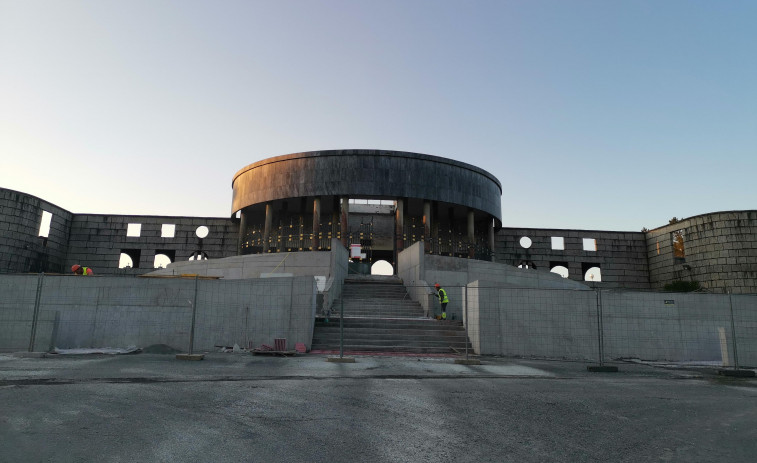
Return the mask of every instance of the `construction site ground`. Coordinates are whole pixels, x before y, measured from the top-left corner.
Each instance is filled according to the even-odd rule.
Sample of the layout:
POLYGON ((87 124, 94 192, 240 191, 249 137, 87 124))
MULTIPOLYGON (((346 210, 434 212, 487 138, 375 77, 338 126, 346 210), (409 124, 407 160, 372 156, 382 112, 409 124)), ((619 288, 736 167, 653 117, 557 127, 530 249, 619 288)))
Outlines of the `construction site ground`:
POLYGON ((618 373, 591 373, 584 362, 480 357, 481 365, 454 364, 459 355, 358 355, 351 364, 326 361, 333 355, 255 356, 245 353, 206 353, 203 361, 185 362, 172 355, 142 354, 124 355, 33 356, 0 354, 0 461, 213 461, 217 462, 268 461, 349 462, 362 461, 497 462, 564 461, 711 461, 752 462, 757 451, 757 380, 722 377, 715 368, 665 367, 618 362, 618 373))

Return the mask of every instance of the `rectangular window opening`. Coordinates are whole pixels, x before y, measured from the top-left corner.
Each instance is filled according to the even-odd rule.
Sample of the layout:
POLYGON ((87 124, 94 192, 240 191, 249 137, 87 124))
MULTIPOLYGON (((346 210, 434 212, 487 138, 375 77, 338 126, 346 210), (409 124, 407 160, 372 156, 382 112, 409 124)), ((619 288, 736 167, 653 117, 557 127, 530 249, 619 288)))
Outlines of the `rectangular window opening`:
POLYGON ((166 238, 174 238, 175 236, 175 224, 162 224, 161 235, 161 237, 166 238))
POLYGON ((596 239, 590 238, 583 238, 583 250, 586 251, 590 251, 594 252, 597 251, 597 244, 596 239))
POLYGON ((565 249, 564 242, 564 237, 551 237, 551 245, 553 250, 563 250, 565 249))
POLYGON ((671 232, 671 238, 673 249, 674 259, 685 259, 685 248, 684 244, 685 240, 685 233, 683 229, 671 232))
POLYGON ((38 236, 46 238, 49 236, 50 228, 52 217, 52 213, 43 210, 42 213, 40 226, 39 230, 39 234, 38 236))
POLYGON ((127 237, 140 237, 141 233, 141 224, 139 223, 129 223, 127 226, 127 237))

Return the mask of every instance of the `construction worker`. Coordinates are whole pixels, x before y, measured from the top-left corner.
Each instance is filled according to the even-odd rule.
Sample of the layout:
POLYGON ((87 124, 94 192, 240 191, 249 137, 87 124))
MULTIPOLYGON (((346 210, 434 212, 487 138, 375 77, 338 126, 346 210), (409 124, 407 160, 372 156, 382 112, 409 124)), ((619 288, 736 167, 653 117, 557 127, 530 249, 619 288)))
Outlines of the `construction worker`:
POLYGON ((447 292, 436 282, 435 287, 437 292, 437 296, 439 300, 441 307, 441 320, 446 320, 446 307, 449 301, 448 299, 447 292))
POLYGON ((92 269, 88 267, 84 267, 77 264, 76 264, 71 267, 72 272, 77 275, 89 276, 93 275, 93 273, 92 269))

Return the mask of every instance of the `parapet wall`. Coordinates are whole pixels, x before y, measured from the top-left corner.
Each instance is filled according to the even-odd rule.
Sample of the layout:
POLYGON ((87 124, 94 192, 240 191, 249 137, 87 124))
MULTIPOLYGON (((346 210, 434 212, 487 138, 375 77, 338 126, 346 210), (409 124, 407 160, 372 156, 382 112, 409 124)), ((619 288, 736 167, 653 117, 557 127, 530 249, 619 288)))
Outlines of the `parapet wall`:
POLYGON ((601 281, 602 288, 650 289, 649 274, 647 263, 647 243, 643 232, 620 232, 588 230, 542 229, 524 228, 503 228, 495 234, 496 261, 515 266, 523 265, 542 270, 550 271, 556 264, 568 268, 568 279, 590 283, 601 281), (586 270, 597 266, 600 270, 601 280, 586 279, 586 270), (521 245, 520 240, 525 237, 530 241, 530 247, 526 248, 521 245))

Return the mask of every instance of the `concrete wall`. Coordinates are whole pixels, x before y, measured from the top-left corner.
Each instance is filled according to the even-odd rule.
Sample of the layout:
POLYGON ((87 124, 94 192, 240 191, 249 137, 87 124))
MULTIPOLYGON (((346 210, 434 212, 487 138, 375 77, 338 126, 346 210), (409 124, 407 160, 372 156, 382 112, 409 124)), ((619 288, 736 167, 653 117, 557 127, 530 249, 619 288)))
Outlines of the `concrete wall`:
POLYGON ((70 228, 73 214, 53 204, 31 195, 8 189, 0 188, 0 273, 51 272, 65 272, 70 228), (46 240, 39 236, 43 210, 52 213, 49 234, 46 240))
MULTIPOLYGON (((194 347, 196 351, 215 350, 215 345, 273 345, 274 338, 287 338, 289 347, 293 349, 295 341, 311 345, 316 301, 316 286, 313 277, 298 277, 251 280, 203 280, 168 278, 79 277, 67 276, 43 276, 40 294, 39 319, 34 350, 45 351, 52 345, 62 348, 91 347, 144 347, 154 344, 166 344, 181 350, 188 350, 196 283, 196 321, 194 347)), ((5 295, 0 301, 0 351, 27 350, 29 343, 39 276, 34 275, 0 275, 0 292, 5 295)))
POLYGON ((604 359, 633 358, 661 361, 721 362, 729 366, 733 361, 733 332, 731 328, 730 308, 732 302, 739 360, 740 365, 757 366, 757 297, 707 294, 615 291, 575 291, 495 287, 491 283, 476 281, 468 286, 468 328, 475 351, 484 354, 515 356, 544 357, 599 361, 599 350, 597 305, 601 304, 603 316, 604 359))
POLYGON ((333 239, 330 251, 290 252, 238 256, 200 261, 183 261, 170 264, 167 268, 153 271, 150 276, 194 274, 202 276, 212 276, 230 279, 270 278, 284 276, 311 276, 315 277, 319 294, 319 301, 317 305, 319 310, 328 310, 334 301, 340 297, 343 284, 346 275, 349 255, 347 250, 342 246, 339 240, 333 239))
POLYGON ((646 235, 646 240, 651 286, 661 290, 665 284, 678 280, 699 282, 711 292, 757 293, 757 210, 712 213, 693 217, 649 231, 646 235), (673 255, 672 234, 680 229, 684 231, 684 258, 677 258, 673 255))
POLYGON ((499 286, 507 286, 525 288, 546 288, 588 290, 587 286, 547 271, 530 269, 522 269, 497 262, 488 262, 479 260, 424 254, 423 243, 419 242, 399 254, 398 274, 408 288, 409 295, 421 304, 423 308, 431 313, 438 310, 438 304, 433 287, 437 282, 447 291, 450 302, 447 307, 448 316, 461 320, 463 316, 465 286, 474 281, 480 281, 499 286))
POLYGON ((600 266, 602 288, 650 289, 649 272, 647 262, 647 242, 643 232, 622 232, 587 230, 544 229, 522 228, 503 228, 497 232, 495 237, 496 261, 518 267, 521 262, 533 263, 537 269, 550 271, 553 263, 563 263, 569 270, 569 278, 576 281, 585 281, 584 269, 585 265, 600 266), (583 243, 584 238, 596 239, 596 250, 584 250, 583 243), (564 246, 562 250, 552 248, 552 237, 563 237, 564 246), (520 243, 521 237, 528 237, 533 242, 529 248, 524 248, 520 243))
POLYGON ((201 276, 210 276, 221 277, 225 279, 244 279, 281 276, 315 276, 324 283, 331 273, 332 251, 315 251, 313 252, 288 252, 238 256, 198 261, 181 261, 171 264, 165 269, 152 270, 148 275, 170 275, 197 274, 201 276))

